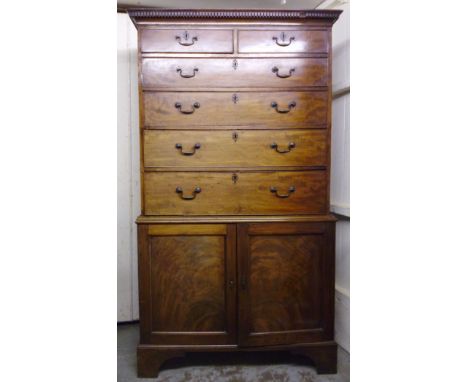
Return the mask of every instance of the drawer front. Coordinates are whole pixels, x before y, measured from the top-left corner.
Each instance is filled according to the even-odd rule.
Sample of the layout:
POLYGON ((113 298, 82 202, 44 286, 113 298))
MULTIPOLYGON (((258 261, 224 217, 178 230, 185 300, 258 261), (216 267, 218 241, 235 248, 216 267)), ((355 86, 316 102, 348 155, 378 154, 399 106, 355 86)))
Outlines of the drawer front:
POLYGON ((165 29, 142 29, 140 36, 141 51, 144 53, 150 52, 187 53, 233 53, 233 30, 187 29, 175 29, 171 30, 165 29))
POLYGON ((241 215, 306 214, 322 214, 327 213, 327 171, 280 171, 278 172, 239 172, 235 182, 231 172, 148 172, 144 173, 145 190, 145 215, 201 215, 236 214, 241 215))
POLYGON ((258 30, 243 30, 239 32, 239 53, 328 53, 329 49, 328 38, 328 32, 325 30, 272 30, 268 31, 258 30))
POLYGON ((300 127, 326 127, 328 120, 328 94, 325 90, 315 92, 228 92, 144 92, 144 118, 146 127, 166 127, 225 126, 240 125, 256 127, 261 126, 265 127, 280 128, 295 126, 300 127))
POLYGON ((327 165, 327 130, 294 130, 269 130, 265 131, 253 130, 186 131, 154 130, 144 130, 144 167, 243 167, 266 166, 316 166, 327 165))
POLYGON ((163 88, 178 87, 182 88, 213 87, 290 87, 313 86, 327 86, 328 80, 328 60, 324 58, 315 59, 311 58, 286 58, 282 59, 276 58, 241 59, 194 59, 189 58, 173 59, 158 59, 148 58, 142 60, 142 70, 143 74, 142 81, 143 87, 152 88, 163 88))

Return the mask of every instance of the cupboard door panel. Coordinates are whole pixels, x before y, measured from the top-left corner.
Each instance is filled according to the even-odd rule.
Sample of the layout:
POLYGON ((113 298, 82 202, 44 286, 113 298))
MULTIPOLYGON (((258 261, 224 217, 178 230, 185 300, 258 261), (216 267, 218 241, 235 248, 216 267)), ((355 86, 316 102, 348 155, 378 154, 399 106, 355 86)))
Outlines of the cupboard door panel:
POLYGON ((147 254, 142 257, 144 272, 148 272, 148 291, 146 296, 141 296, 149 302, 143 313, 147 320, 146 324, 150 329, 150 342, 169 345, 198 344, 230 344, 235 342, 235 286, 231 281, 235 281, 235 226, 220 224, 207 225, 199 224, 189 224, 185 225, 149 225, 143 234, 147 236, 147 254))
POLYGON ((238 228, 238 257, 241 265, 240 280, 241 289, 239 294, 240 304, 239 317, 240 345, 245 346, 257 346, 292 343, 301 343, 323 341, 333 339, 333 306, 334 272, 333 244, 334 228, 333 223, 263 223, 259 224, 241 224, 238 228))

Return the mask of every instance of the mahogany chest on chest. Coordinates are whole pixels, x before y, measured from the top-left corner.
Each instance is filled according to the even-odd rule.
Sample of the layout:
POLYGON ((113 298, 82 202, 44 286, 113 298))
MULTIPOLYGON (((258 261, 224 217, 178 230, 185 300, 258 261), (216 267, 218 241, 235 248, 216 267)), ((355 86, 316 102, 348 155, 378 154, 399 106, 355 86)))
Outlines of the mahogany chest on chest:
POLYGON ((128 12, 138 30, 139 45, 141 180, 142 213, 138 220, 140 331, 138 351, 138 374, 142 377, 154 377, 167 359, 198 351, 286 350, 310 357, 319 373, 336 373, 336 344, 334 340, 334 253, 335 219, 329 212, 331 109, 331 29, 341 11, 213 11, 133 9, 128 12))

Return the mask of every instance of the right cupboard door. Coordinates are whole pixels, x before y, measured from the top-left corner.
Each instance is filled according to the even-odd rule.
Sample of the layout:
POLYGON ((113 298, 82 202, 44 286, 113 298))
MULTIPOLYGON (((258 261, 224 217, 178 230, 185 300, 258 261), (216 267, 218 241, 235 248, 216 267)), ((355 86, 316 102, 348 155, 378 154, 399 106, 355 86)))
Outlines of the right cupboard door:
POLYGON ((239 342, 241 346, 259 346, 319 342, 333 339, 334 288, 334 222, 311 223, 263 223, 239 224, 237 229, 239 272, 239 342))

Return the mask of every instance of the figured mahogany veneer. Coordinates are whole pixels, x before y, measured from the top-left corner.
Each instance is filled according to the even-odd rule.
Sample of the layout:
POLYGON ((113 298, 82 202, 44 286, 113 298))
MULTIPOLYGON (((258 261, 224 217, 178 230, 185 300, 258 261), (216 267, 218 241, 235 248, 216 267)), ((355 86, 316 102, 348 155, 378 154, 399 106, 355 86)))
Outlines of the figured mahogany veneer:
POLYGON ((327 143, 328 133, 324 130, 302 130, 298 129, 282 130, 245 130, 234 129, 211 131, 208 135, 205 131, 197 130, 165 130, 161 131, 149 130, 144 130, 144 168, 173 167, 189 168, 206 167, 219 168, 289 166, 326 166, 328 162, 327 153, 328 141, 327 143))
POLYGON ((335 219, 329 212, 331 112, 331 28, 341 11, 256 11, 132 9, 128 12, 139 32, 140 125, 142 214, 138 219, 138 259, 140 318, 140 344, 138 348, 138 376, 155 377, 165 360, 198 351, 262 351, 283 350, 309 357, 319 373, 335 373, 337 345, 333 340, 334 324, 334 247, 335 219))
POLYGON ((301 92, 297 91, 243 92, 166 92, 145 92, 143 97, 144 107, 144 123, 147 128, 170 127, 230 126, 234 125, 255 126, 259 125, 273 128, 296 127, 310 127, 323 128, 327 126, 329 113, 328 96, 328 91, 301 92))
POLYGON ((188 88, 225 87, 229 88, 270 87, 278 88, 320 87, 327 86, 328 80, 328 60, 324 58, 278 58, 215 58, 166 58, 162 59, 146 58, 142 60, 142 69, 143 75, 142 84, 145 89, 180 88, 188 88))
POLYGON ((288 214, 327 214, 327 175, 325 171, 312 171, 238 172, 234 173, 228 172, 146 172, 144 180, 146 186, 144 195, 145 215, 265 215, 288 214), (197 188, 201 189, 198 193, 194 192, 197 188), (272 187, 276 188, 276 192, 272 192, 272 187), (182 192, 177 193, 178 187, 182 192), (294 191, 289 190, 294 186, 294 191), (185 197, 194 199, 182 199, 185 197))

